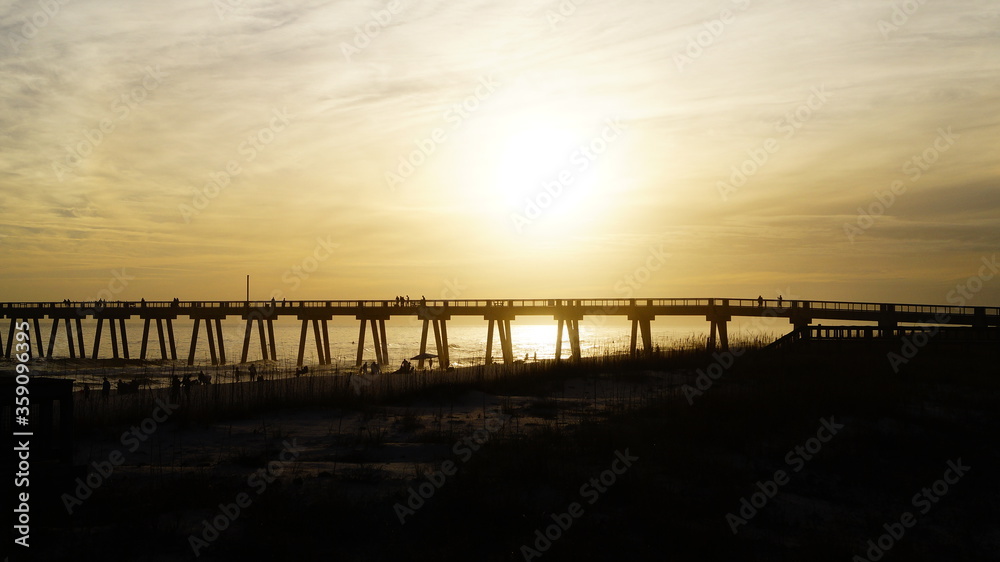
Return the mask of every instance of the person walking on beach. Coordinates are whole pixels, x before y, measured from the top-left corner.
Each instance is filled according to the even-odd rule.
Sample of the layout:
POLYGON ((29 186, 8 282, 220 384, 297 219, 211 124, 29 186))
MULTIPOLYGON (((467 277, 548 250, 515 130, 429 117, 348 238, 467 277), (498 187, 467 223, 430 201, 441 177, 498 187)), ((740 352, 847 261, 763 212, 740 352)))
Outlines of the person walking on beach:
POLYGON ((364 375, 368 374, 368 363, 366 362, 361 366, 360 373, 360 374, 364 375))
POLYGON ((102 398, 107 399, 110 394, 111 386, 110 382, 106 376, 104 376, 102 384, 102 398))
POLYGON ((83 397, 85 400, 89 398, 90 392, 91 391, 89 383, 84 382, 83 387, 83 397))
POLYGON ((176 402, 179 398, 181 387, 181 382, 175 373, 171 378, 171 400, 176 402))

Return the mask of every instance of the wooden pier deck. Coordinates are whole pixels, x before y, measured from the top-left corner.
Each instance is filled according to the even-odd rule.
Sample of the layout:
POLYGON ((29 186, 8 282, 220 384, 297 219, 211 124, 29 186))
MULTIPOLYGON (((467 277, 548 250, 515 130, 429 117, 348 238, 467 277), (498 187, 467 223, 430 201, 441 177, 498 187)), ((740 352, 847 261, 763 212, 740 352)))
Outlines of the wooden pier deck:
POLYGON ((280 317, 292 317, 301 322, 297 361, 301 366, 310 332, 322 365, 331 363, 329 322, 336 317, 352 317, 359 322, 357 364, 361 363, 365 340, 370 329, 378 363, 389 364, 385 322, 398 317, 414 317, 423 322, 419 353, 426 354, 429 336, 432 331, 440 366, 449 366, 447 322, 455 317, 482 317, 487 323, 487 362, 491 361, 495 332, 504 362, 513 362, 511 323, 519 317, 551 317, 557 324, 556 356, 560 357, 564 330, 569 338, 571 357, 578 359, 581 354, 579 322, 588 317, 621 317, 631 322, 630 353, 651 351, 651 322, 660 316, 700 316, 710 323, 709 348, 729 349, 728 323, 734 317, 787 318, 794 331, 805 333, 815 321, 829 320, 871 323, 881 329, 890 330, 905 324, 967 326, 981 328, 1000 326, 1000 307, 984 307, 831 301, 711 298, 666 298, 610 299, 512 299, 418 300, 401 303, 391 300, 223 301, 0 302, 0 318, 11 320, 5 338, 0 326, 0 354, 8 358, 15 349, 14 334, 23 322, 36 333, 31 345, 34 355, 51 357, 62 325, 71 358, 87 358, 82 320, 95 318, 97 322, 89 358, 100 359, 101 334, 106 323, 111 333, 112 358, 131 358, 126 336, 128 326, 136 320, 142 321, 140 359, 147 359, 150 332, 154 325, 161 359, 178 359, 174 322, 181 317, 193 320, 187 364, 193 364, 202 324, 213 364, 226 364, 228 359, 222 336, 222 320, 237 316, 246 322, 240 363, 246 362, 256 325, 262 357, 277 360, 273 322, 280 317), (42 345, 42 319, 52 320, 46 345, 42 345))

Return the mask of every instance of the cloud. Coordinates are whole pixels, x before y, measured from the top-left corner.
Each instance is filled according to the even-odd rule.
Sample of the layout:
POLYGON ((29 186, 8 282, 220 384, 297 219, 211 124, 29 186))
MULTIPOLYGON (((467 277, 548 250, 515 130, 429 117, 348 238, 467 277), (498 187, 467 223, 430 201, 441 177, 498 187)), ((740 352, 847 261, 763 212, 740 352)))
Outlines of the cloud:
MULTIPOLYGON (((42 17, 37 2, 16 3, 0 10, 0 241, 11 264, 0 280, 10 297, 40 298, 80 271, 95 276, 126 263, 153 273, 159 290, 200 278, 199 290, 216 290, 213 279, 251 268, 276 276, 323 235, 344 244, 322 279, 347 278, 350 291, 407 279, 432 287, 446 270, 491 287, 517 266, 547 281, 533 288, 530 274, 517 278, 508 292, 552 292, 596 285, 589 275, 600 266, 611 281, 628 272, 640 241, 668 234, 677 241, 677 261, 685 266, 664 289, 687 287, 679 279, 715 278, 717 265, 703 255, 732 255, 742 269, 729 283, 734 294, 779 270, 811 281, 854 258, 915 267, 910 254, 916 246, 927 261, 996 246, 995 154, 1000 56, 997 6, 985 0, 927 3, 888 34, 879 23, 893 18, 892 1, 776 4, 739 1, 697 6, 681 2, 448 2, 404 0, 386 22, 387 1, 114 2, 60 3, 58 13, 42 17), (628 124, 628 140, 607 153, 589 203, 603 212, 562 223, 543 215, 534 238, 512 235, 506 209, 485 205, 495 187, 491 170, 517 163, 497 161, 504 137, 540 123, 588 140, 595 126, 611 116, 628 124), (844 240, 841 225, 898 178, 909 181, 902 164, 932 143, 938 127, 951 127, 963 137, 855 247, 844 240), (782 146, 727 202, 719 197, 717 186, 769 137, 782 146), (439 127, 448 134, 399 190, 388 190, 385 175, 439 127), (779 125, 806 103, 814 88, 825 88, 831 96, 787 137, 779 125), (484 76, 500 84, 456 125, 446 112, 473 97, 484 76), (183 214, 233 163, 240 169, 192 219, 183 214), (288 123, 273 122, 276 111, 291 115, 288 123), (27 283, 31 277, 50 275, 51 283, 27 283), (723 7, 733 12, 720 28, 723 7), (345 58, 345 45, 359 51, 345 58)), ((889 286, 897 276, 870 270, 855 276, 889 286)))

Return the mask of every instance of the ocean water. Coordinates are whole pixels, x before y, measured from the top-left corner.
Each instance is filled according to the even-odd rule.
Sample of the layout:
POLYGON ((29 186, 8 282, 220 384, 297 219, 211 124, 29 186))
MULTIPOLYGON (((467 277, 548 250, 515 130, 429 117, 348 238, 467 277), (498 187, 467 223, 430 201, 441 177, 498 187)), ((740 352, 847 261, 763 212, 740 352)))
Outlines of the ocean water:
MULTIPOLYGON (((512 325, 512 345, 515 359, 551 359, 555 357, 557 327, 554 321, 550 324, 531 324, 514 321, 512 325)), ((453 322, 448 323, 448 339, 452 366, 476 365, 484 363, 487 335, 487 324, 453 322)), ((595 325, 585 320, 580 323, 581 352, 585 357, 628 350, 631 330, 628 324, 595 325)), ((420 353, 421 324, 415 320, 396 320, 385 323, 390 365, 395 365, 420 353)), ((652 343, 665 348, 682 341, 707 337, 708 322, 679 322, 655 320, 652 325, 652 343)), ((332 364, 342 367, 354 365, 360 326, 356 323, 352 325, 329 325, 332 364)), ((293 320, 276 321, 274 327, 276 349, 279 362, 294 362, 297 356, 301 324, 293 320)), ((223 337, 228 364, 237 364, 241 357, 246 323, 238 318, 223 320, 223 337)), ((178 364, 186 364, 190 347, 193 320, 181 318, 173 321, 178 364)), ((131 359, 138 359, 140 355, 143 322, 134 319, 127 322, 127 338, 131 359)), ((210 365, 210 355, 204 322, 200 328, 194 362, 199 365, 210 365)), ((54 359, 69 358, 69 351, 64 324, 60 323, 52 355, 54 359)), ((319 363, 311 322, 306 335, 304 361, 308 366, 319 363)), ((97 321, 87 320, 82 323, 86 356, 91 358, 97 321)), ((160 360, 160 352, 156 326, 155 321, 150 326, 147 360, 160 360)), ((261 361, 260 340, 255 323, 251 337, 247 361, 261 361)), ((98 358, 106 359, 112 357, 110 328, 104 325, 98 358)), ((367 329, 363 361, 376 360, 371 331, 367 329)), ((52 321, 45 318, 41 323, 43 349, 47 351, 52 321)), ((502 360, 498 334, 494 332, 493 354, 495 362, 502 360)), ((570 351, 568 332, 563 333, 562 357, 569 357, 570 351)), ((428 335, 427 352, 437 354, 432 328, 428 335)), ((6 342, 8 324, 4 322, 0 329, 0 337, 6 342)))

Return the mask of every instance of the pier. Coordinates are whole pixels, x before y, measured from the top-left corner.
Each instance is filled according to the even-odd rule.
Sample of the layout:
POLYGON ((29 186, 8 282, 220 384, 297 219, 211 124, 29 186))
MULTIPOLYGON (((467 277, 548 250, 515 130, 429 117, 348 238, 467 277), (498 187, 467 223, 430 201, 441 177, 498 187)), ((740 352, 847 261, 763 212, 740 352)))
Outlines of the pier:
POLYGON ((564 336, 568 340, 571 359, 581 359, 579 322, 588 317, 621 317, 631 322, 630 354, 651 353, 651 324, 657 317, 674 316, 700 317, 709 322, 708 349, 729 349, 728 324, 734 317, 786 318, 791 328, 789 340, 826 336, 812 323, 827 320, 871 323, 855 332, 837 332, 863 338, 896 333, 902 325, 989 327, 1000 327, 1000 307, 988 307, 796 300, 708 298, 643 299, 510 299, 488 300, 422 300, 401 303, 391 300, 227 301, 0 302, 0 319, 10 319, 5 335, 0 323, 0 354, 9 359, 14 349, 15 323, 28 321, 37 336, 30 341, 32 355, 51 358, 59 336, 67 340, 70 358, 88 358, 82 319, 97 319, 89 359, 99 359, 102 330, 106 321, 111 333, 111 358, 131 359, 126 336, 128 324, 137 320, 143 322, 139 359, 145 360, 150 354, 149 341, 153 325, 160 360, 177 360, 175 320, 193 319, 187 363, 193 366, 202 324, 213 366, 227 364, 228 358, 223 339, 222 320, 236 315, 246 323, 240 363, 246 363, 255 328, 263 359, 278 360, 273 321, 281 317, 293 317, 301 323, 296 362, 301 367, 310 336, 321 364, 331 364, 329 322, 338 317, 350 317, 359 322, 356 363, 360 366, 369 329, 378 364, 389 365, 385 322, 405 316, 421 321, 420 355, 427 355, 431 331, 440 367, 449 367, 448 321, 455 317, 481 317, 486 322, 487 340, 486 363, 491 362, 495 333, 504 363, 514 362, 510 323, 521 317, 549 317, 556 322, 556 357, 561 359, 564 336), (41 320, 51 321, 47 345, 43 345, 41 320))

